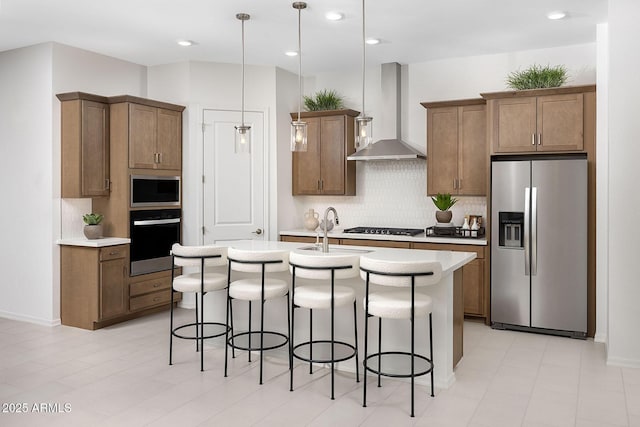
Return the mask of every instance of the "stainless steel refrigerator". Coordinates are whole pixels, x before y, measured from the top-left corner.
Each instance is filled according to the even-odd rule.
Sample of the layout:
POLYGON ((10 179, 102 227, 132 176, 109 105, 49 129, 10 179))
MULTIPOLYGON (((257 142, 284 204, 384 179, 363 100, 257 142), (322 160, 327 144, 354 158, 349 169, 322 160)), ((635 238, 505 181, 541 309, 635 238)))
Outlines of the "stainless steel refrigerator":
POLYGON ((491 228, 491 319, 493 327, 535 331, 584 338, 587 329, 587 157, 546 157, 508 157, 492 159, 491 228))

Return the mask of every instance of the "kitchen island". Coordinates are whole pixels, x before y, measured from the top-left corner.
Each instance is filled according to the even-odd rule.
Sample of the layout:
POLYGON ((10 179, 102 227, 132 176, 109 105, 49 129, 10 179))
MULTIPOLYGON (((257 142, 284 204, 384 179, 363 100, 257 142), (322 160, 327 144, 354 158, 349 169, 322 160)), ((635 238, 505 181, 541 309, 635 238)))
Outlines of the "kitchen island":
MULTIPOLYGON (((413 262, 426 261, 438 261, 442 267, 442 277, 439 283, 431 286, 417 288, 417 292, 422 292, 432 297, 434 306, 433 317, 435 381, 437 387, 448 388, 455 380, 454 368, 462 356, 463 348, 462 336, 463 330, 461 267, 475 259, 476 254, 472 252, 421 250, 356 246, 330 245, 330 250, 350 250, 361 251, 363 257, 375 251, 377 257, 413 262)), ((241 241, 218 241, 218 245, 250 250, 264 251, 281 250, 295 251, 310 245, 304 243, 249 240, 241 241)), ((386 321, 382 349, 407 348, 409 344, 409 329, 407 321, 386 321)), ((286 308, 286 299, 281 301, 270 301, 265 307, 265 324, 269 324, 271 329, 286 332, 287 327, 281 314, 286 308)), ((214 321, 224 321, 225 306, 224 293, 207 293, 205 313, 209 313, 207 320, 214 321)), ((353 286, 357 294, 358 330, 364 331, 364 316, 362 304, 364 293, 364 280, 357 278, 341 280, 341 284, 353 286)), ((348 316, 336 316, 336 340, 350 340, 352 332, 352 317, 348 316)), ((423 353, 428 347, 428 322, 420 319, 416 326, 416 348, 423 353)), ((296 313, 296 343, 308 339, 308 317, 304 314, 296 313)), ((328 336, 328 330, 321 330, 329 324, 328 313, 314 313, 314 337, 328 336)), ((238 304, 238 308, 234 308, 234 328, 245 331, 247 323, 246 309, 238 304)), ((348 361, 337 365, 339 370, 354 371, 353 363, 348 361)), ((377 332, 377 322, 370 322, 370 333, 373 338, 377 332)), ((290 274, 284 272, 273 275, 290 281, 290 274)), ((363 337, 362 331, 359 336, 361 353, 363 353, 363 337)), ((296 279, 296 286, 305 284, 306 279, 296 279)), ((233 281, 244 274, 233 272, 233 281)), ((259 318, 259 308, 255 308, 254 319, 259 318)), ((215 339, 212 345, 221 345, 215 339)))

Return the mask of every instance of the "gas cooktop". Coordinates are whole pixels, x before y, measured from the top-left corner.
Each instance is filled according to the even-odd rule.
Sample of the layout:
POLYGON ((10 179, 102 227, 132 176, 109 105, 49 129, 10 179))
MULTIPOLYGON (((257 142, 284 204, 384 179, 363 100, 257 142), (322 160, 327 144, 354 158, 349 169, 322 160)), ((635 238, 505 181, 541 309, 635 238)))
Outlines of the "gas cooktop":
POLYGON ((424 233, 424 229, 397 228, 379 227, 356 227, 352 228, 346 229, 342 232, 347 233, 370 234, 389 235, 399 235, 412 236, 424 233))

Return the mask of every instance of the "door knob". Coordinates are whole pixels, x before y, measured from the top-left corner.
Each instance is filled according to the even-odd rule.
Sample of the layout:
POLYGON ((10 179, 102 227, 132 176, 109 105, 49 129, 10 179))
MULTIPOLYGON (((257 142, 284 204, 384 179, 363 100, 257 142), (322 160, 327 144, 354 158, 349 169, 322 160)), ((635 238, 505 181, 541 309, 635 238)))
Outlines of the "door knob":
POLYGON ((257 228, 254 232, 251 233, 258 235, 261 235, 263 231, 261 228, 257 228))

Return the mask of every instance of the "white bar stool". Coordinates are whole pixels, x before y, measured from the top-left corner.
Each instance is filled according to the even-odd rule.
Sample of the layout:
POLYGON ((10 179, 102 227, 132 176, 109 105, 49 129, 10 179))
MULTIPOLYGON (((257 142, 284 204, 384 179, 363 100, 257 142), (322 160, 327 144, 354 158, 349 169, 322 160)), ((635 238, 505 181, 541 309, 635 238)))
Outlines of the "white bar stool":
POLYGON ((365 316, 365 338, 364 361, 365 375, 363 391, 363 406, 366 407, 366 371, 378 374, 378 386, 381 386, 381 376, 401 378, 411 378, 411 417, 414 417, 414 389, 415 377, 431 373, 431 396, 434 397, 433 369, 432 297, 415 291, 415 287, 435 284, 440 281, 442 270, 440 262, 408 262, 373 259, 362 256, 360 263, 361 276, 365 281, 365 296, 364 300, 365 316), (409 319, 411 330, 411 351, 382 351, 382 318, 391 319, 409 319), (415 319, 429 315, 429 357, 415 352, 415 319), (368 356, 368 317, 378 316, 378 351, 368 356), (382 364, 383 357, 401 362, 409 358, 410 372, 395 369, 384 370, 382 364), (370 284, 399 288, 391 291, 378 291, 370 293, 370 284))
MULTIPOLYGON (((334 399, 334 366, 336 362, 344 361, 355 357, 356 367, 356 382, 359 382, 359 375, 357 325, 355 290, 350 286, 335 285, 336 280, 354 277, 358 276, 359 260, 359 255, 352 254, 347 256, 339 253, 333 257, 331 253, 317 253, 313 255, 299 253, 294 251, 290 255, 290 262, 292 277, 292 297, 291 366, 293 357, 304 361, 309 362, 309 373, 312 374, 312 363, 331 363, 331 399, 334 399), (335 315, 335 308, 348 305, 353 303, 354 335, 354 344, 336 340, 334 323, 335 315), (313 313, 315 309, 330 309, 331 335, 330 340, 314 340, 312 332, 313 320, 313 313), (309 308, 309 340, 305 342, 294 345, 295 308, 309 308), (327 284, 296 286, 296 278, 331 281, 327 284), (317 350, 314 357, 314 346, 317 350), (335 347, 339 348, 338 354, 335 347)), ((290 390, 293 391, 293 368, 290 372, 290 390)))
POLYGON ((204 357, 203 340, 222 336, 227 334, 227 324, 218 322, 204 322, 204 311, 203 298, 206 293, 225 289, 227 285, 227 277, 223 274, 206 272, 206 267, 223 266, 227 263, 227 248, 214 246, 183 246, 177 243, 172 246, 171 254, 172 258, 172 274, 170 328, 170 350, 169 365, 172 365, 173 337, 196 340, 196 350, 200 352, 200 367, 203 372, 203 361, 204 357), (192 292, 196 294, 196 322, 185 324, 174 328, 174 305, 173 301, 175 292, 192 292), (175 276, 175 266, 188 267, 199 267, 199 272, 175 276), (225 328, 221 331, 204 336, 204 325, 225 328), (195 333, 191 335, 185 335, 181 333, 182 329, 195 327, 195 333), (200 298, 200 315, 198 311, 198 294, 200 298))
POLYGON ((270 350, 282 347, 289 342, 290 319, 289 310, 289 284, 284 280, 266 277, 266 273, 288 271, 289 252, 281 250, 249 250, 228 248, 228 283, 227 324, 233 325, 232 302, 236 300, 248 301, 249 305, 248 332, 234 333, 231 325, 232 335, 226 337, 225 360, 225 377, 227 376, 228 358, 228 347, 249 351, 248 359, 251 363, 251 352, 260 350, 260 373, 259 384, 263 384, 263 350, 270 350), (265 301, 287 296, 287 334, 274 331, 265 331, 264 326, 264 305, 265 301), (251 309, 253 301, 260 301, 261 306, 260 331, 251 331, 251 309), (250 273, 260 273, 259 277, 242 279, 231 281, 231 271, 250 273), (259 335, 259 345, 252 344, 253 335, 259 335), (275 338, 275 342, 265 345, 265 338, 275 338), (231 320, 228 314, 231 309, 231 320))

